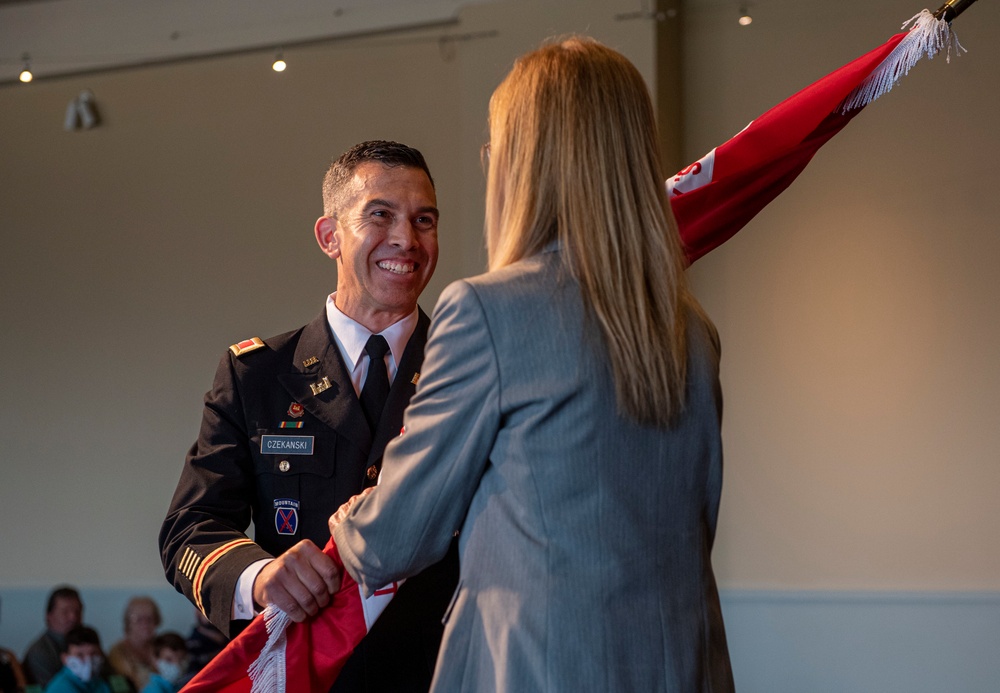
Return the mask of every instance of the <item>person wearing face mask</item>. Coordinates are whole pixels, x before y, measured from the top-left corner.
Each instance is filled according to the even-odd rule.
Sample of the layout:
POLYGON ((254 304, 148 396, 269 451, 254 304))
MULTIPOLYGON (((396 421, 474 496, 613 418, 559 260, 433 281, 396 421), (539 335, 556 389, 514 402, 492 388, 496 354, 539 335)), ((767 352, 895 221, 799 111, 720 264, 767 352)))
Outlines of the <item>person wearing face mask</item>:
POLYGON ((99 637, 96 631, 86 626, 77 626, 66 634, 66 652, 61 655, 63 667, 51 680, 45 689, 45 693, 111 693, 111 689, 100 674, 104 662, 99 637))
POLYGON ((180 688, 180 684, 187 667, 187 649, 185 641, 180 635, 174 632, 166 632, 157 636, 153 642, 156 670, 150 677, 149 683, 142 689, 141 693, 176 693, 180 688))

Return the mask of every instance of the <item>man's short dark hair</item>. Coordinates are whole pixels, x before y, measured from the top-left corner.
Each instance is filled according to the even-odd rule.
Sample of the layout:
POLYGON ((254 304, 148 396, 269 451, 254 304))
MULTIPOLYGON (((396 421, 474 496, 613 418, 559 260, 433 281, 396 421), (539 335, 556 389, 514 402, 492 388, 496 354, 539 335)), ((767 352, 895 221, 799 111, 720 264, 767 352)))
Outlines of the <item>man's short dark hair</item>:
POLYGON ((67 633, 65 641, 67 649, 73 645, 79 645, 90 644, 100 648, 100 639, 98 634, 94 629, 87 626, 80 625, 73 628, 67 633))
POLYGON ((374 161, 388 167, 401 166, 420 169, 425 173, 433 188, 434 182, 428 167, 422 154, 419 150, 396 142, 383 140, 375 140, 360 143, 350 148, 331 164, 324 177, 323 190, 324 214, 329 217, 335 216, 341 204, 341 197, 344 186, 350 181, 357 167, 363 163, 374 161))
POLYGON ((47 603, 46 614, 51 614, 58 599, 72 599, 82 604, 79 592, 73 587, 66 585, 61 585, 53 590, 50 594, 47 603))
POLYGON ((167 631, 155 637, 151 645, 155 656, 165 649, 180 652, 187 653, 187 647, 186 642, 182 636, 175 632, 167 631))

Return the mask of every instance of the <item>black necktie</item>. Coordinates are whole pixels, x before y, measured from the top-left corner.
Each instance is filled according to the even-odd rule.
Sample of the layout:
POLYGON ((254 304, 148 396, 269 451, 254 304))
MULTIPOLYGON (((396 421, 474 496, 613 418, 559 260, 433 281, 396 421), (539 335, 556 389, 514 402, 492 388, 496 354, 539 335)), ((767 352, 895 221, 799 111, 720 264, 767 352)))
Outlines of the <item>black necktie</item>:
POLYGON ((389 392, 389 381, 384 358, 389 349, 387 341, 380 335, 372 335, 367 342, 365 348, 369 358, 368 372, 360 396, 360 402, 366 418, 373 434, 377 426, 389 392))

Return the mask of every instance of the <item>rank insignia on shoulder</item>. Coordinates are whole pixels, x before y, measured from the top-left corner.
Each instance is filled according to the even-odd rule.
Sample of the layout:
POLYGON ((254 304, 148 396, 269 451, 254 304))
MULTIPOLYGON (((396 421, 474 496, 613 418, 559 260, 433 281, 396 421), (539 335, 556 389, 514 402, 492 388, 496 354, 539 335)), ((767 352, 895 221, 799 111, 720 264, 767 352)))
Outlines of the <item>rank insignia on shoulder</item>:
POLYGON ((230 351, 237 357, 265 346, 264 342, 258 337, 254 337, 234 344, 229 347, 230 351))

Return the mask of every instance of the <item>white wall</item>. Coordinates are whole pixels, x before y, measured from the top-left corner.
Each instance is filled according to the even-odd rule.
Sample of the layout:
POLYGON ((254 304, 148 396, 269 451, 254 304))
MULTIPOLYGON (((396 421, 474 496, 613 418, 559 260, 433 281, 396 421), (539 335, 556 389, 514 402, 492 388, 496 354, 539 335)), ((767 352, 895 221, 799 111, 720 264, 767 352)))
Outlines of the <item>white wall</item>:
MULTIPOLYGON (((1000 297, 997 175, 1000 55, 995 36, 1000 17, 997 3, 977 3, 953 26, 970 52, 946 64, 943 56, 919 64, 894 90, 860 114, 818 154, 798 180, 735 238, 697 263, 691 272, 699 296, 717 324, 722 339, 726 469, 716 560, 737 688, 744 693, 951 693, 993 690, 1000 679, 1000 543, 1000 508, 995 499, 1000 480, 1000 373, 995 356, 1000 330, 1000 297)), ((694 160, 780 100, 888 39, 921 6, 897 0, 879 2, 783 0, 750 3, 755 23, 741 30, 733 5, 690 1, 685 19, 685 106, 687 159, 694 160)))

